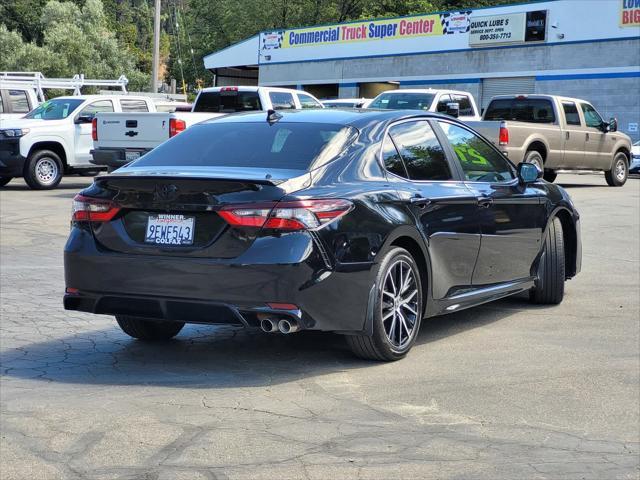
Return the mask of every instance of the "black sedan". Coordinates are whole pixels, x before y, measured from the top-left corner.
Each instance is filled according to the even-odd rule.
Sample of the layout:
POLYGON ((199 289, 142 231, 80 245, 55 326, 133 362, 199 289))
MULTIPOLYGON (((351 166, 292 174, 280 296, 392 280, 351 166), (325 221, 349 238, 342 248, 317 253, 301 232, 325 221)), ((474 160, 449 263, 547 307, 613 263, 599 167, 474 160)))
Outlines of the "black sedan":
POLYGON ((423 318, 453 312, 527 290, 534 303, 559 304, 564 296, 564 282, 581 271, 580 217, 564 189, 544 181, 534 164, 512 165, 492 144, 455 119, 434 114, 408 111, 309 110, 232 115, 195 125, 124 168, 98 179, 74 198, 71 234, 65 248, 65 309, 114 315, 123 331, 143 341, 173 338, 186 323, 235 324, 284 335, 307 329, 343 333, 355 353, 364 358, 387 361, 402 358, 414 343, 423 318))

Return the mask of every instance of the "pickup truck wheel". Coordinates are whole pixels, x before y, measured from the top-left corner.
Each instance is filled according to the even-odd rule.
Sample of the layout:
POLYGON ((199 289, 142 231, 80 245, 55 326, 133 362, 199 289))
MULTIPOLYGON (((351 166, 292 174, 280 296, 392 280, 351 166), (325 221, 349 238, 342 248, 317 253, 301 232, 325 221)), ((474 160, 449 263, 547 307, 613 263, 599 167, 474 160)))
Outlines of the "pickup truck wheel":
POLYGON ((168 340, 178 334, 184 326, 184 322, 155 321, 133 316, 121 315, 116 315, 116 320, 121 329, 128 335, 136 339, 151 341, 168 340))
POLYGON ((55 152, 47 150, 41 150, 32 153, 25 164, 24 174, 24 178, 29 187, 33 189, 52 189, 56 187, 62 179, 63 173, 63 165, 61 159, 55 152))
POLYGON ((625 184, 627 180, 628 174, 628 160, 626 155, 622 152, 618 152, 615 156, 611 170, 605 172, 605 178, 609 186, 619 187, 625 184))
POLYGON ((532 150, 527 152, 524 158, 524 162, 533 164, 537 166, 541 170, 539 171, 544 171, 544 160, 541 154, 538 151, 532 150))
POLYGON ((560 304, 564 295, 565 271, 565 251, 563 231, 561 222, 556 216, 549 226, 544 242, 543 252, 539 262, 537 276, 535 283, 535 287, 530 291, 530 299, 532 303, 543 304, 560 304))
POLYGON ((553 183, 557 177, 557 173, 555 171, 551 170, 545 170, 543 176, 544 180, 550 183, 553 183))
POLYGON ((13 177, 0 177, 0 187, 2 187, 6 185, 11 181, 13 177))

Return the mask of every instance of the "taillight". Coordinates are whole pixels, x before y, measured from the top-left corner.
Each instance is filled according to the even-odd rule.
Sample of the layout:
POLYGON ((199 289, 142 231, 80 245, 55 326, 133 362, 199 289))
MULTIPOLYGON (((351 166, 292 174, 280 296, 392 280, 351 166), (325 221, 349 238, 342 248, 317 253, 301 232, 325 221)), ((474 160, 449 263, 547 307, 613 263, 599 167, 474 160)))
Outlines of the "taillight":
POLYGON ((92 137, 93 141, 97 141, 98 140, 97 123, 97 118, 94 117, 92 120, 92 137))
POLYGON ((270 229, 292 231, 299 230, 316 229, 320 228, 350 211, 354 205, 349 201, 341 199, 318 199, 314 200, 304 200, 266 204, 226 206, 217 213, 229 224, 236 226, 259 227, 270 229))
POLYGON ((186 128, 186 124, 184 120, 174 118, 170 118, 169 125, 169 136, 172 137, 185 130, 186 128))
POLYGON ((508 145, 509 141, 509 132, 505 122, 501 122, 499 130, 499 144, 500 146, 504 146, 508 145))
POLYGON ((72 221, 77 222, 84 222, 88 221, 93 222, 105 222, 109 221, 119 212, 120 208, 111 201, 88 197, 79 194, 74 197, 72 207, 72 221))
POLYGON ((238 91, 238 87, 237 86, 235 87, 223 87, 219 90, 222 92, 226 92, 233 91, 237 92, 238 91))

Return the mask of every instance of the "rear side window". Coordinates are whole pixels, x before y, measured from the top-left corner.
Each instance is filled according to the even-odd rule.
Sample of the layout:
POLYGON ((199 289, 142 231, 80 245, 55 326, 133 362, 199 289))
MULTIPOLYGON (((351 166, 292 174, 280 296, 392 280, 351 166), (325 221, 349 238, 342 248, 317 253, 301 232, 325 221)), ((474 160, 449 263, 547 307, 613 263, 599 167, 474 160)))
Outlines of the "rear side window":
POLYGON ((272 104, 274 110, 289 109, 294 109, 296 108, 294 100, 292 94, 287 92, 270 92, 269 97, 272 104))
POLYGON ((400 177, 408 178, 408 175, 405 169, 402 159, 390 137, 386 136, 383 144, 382 155, 383 160, 386 170, 400 177))
POLYGON ((445 154, 430 125, 427 121, 413 121, 394 125, 388 131, 403 160, 410 179, 423 181, 427 180, 434 181, 450 180, 452 178, 445 154))
POLYGON ((94 116, 98 113, 103 112, 114 112, 113 104, 111 100, 100 100, 92 103, 83 108, 79 115, 82 116, 94 116))
POLYGON ((262 107, 259 96, 257 91, 240 91, 231 89, 212 92, 202 92, 198 97, 194 106, 193 112, 218 113, 231 113, 243 111, 248 111, 261 110, 262 107))
POLYGON ((556 119, 551 101, 544 99, 515 98, 517 99, 501 99, 491 101, 484 116, 484 120, 507 120, 531 123, 554 123, 556 119))
POLYGON ((298 94, 298 98, 302 109, 317 108, 322 108, 322 105, 312 97, 308 95, 304 94, 298 94))
POLYGON ((466 129, 446 122, 439 122, 453 149, 461 165, 467 180, 482 182, 503 182, 512 180, 516 177, 514 171, 509 162, 505 159, 485 141, 477 135, 466 129))
POLYGON ((340 125, 326 124, 277 122, 271 125, 266 122, 214 122, 195 125, 157 147, 136 162, 136 166, 152 166, 243 167, 258 168, 268 172, 269 168, 304 170, 322 165, 334 159, 350 144, 357 135, 357 130, 340 125))
POLYGON ((122 112, 148 112, 149 110, 147 104, 144 100, 120 100, 122 112))
POLYGON ((562 105, 567 125, 581 125, 580 117, 575 103, 571 102, 562 102, 562 105))
POLYGON ((27 113, 30 111, 29 104, 26 91, 20 90, 9 90, 9 100, 11 105, 11 109, 12 113, 27 113))
POLYGON ((376 98, 367 108, 380 109, 404 109, 425 110, 429 110, 433 101, 435 94, 411 93, 383 93, 376 98))
POLYGON ((459 103, 459 116, 474 116, 475 112, 469 97, 465 95, 453 95, 453 101, 459 103))

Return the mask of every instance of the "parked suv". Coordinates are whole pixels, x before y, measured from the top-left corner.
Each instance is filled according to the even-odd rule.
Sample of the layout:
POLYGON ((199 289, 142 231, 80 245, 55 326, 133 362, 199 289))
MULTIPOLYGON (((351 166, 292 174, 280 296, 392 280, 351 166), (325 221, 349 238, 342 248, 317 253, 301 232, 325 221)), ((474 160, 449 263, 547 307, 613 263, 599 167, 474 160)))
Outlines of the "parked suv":
POLYGON ((38 100, 34 90, 30 88, 15 85, 10 88, 0 88, 0 129, 6 123, 14 119, 22 117, 38 105, 38 100))
POLYGON ((473 96, 468 92, 452 90, 418 89, 398 89, 384 92, 375 97, 366 108, 376 109, 413 110, 419 110, 443 113, 456 117, 463 121, 480 121, 480 115, 473 96))
POLYGON ((90 151, 92 144, 92 121, 97 112, 146 111, 153 107, 153 98, 124 95, 84 95, 59 97, 45 102, 21 118, 8 120, 0 129, 0 186, 6 185, 13 177, 23 177, 29 186, 34 189, 48 189, 55 188, 61 180, 64 173, 75 173, 88 172, 97 170, 96 166, 90 163, 90 151))
POLYGON ((493 123, 495 130, 500 130, 499 137, 500 149, 515 163, 526 162, 536 164, 544 173, 544 178, 551 182, 555 180, 557 170, 587 170, 604 171, 607 183, 611 186, 621 186, 626 182, 629 169, 631 149, 631 139, 626 135, 617 131, 617 121, 613 118, 606 122, 592 105, 585 100, 549 95, 506 95, 492 98, 483 116, 483 123, 493 123))

